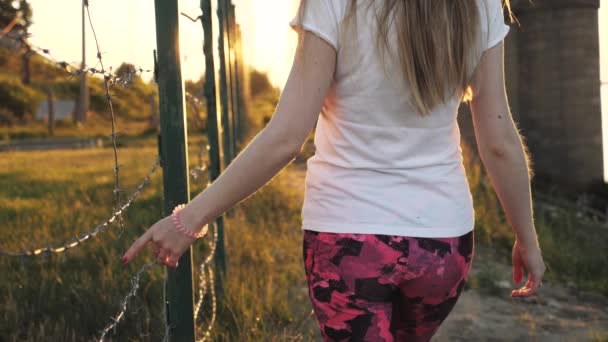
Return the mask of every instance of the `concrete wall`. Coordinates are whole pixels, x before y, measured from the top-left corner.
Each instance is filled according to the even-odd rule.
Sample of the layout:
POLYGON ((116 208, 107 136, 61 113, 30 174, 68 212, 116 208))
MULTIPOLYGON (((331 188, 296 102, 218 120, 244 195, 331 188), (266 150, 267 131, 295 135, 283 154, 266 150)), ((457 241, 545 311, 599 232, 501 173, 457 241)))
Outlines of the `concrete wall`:
MULTIPOLYGON (((512 113, 530 150, 536 174, 544 180, 574 190, 581 189, 591 183, 603 181, 603 160, 599 65, 598 0, 534 0, 534 5, 527 1, 512 1, 513 10, 521 25, 513 24, 505 42, 505 71, 507 92, 512 113)), ((461 105, 461 129, 464 140, 473 143, 474 138, 468 105, 461 105)))

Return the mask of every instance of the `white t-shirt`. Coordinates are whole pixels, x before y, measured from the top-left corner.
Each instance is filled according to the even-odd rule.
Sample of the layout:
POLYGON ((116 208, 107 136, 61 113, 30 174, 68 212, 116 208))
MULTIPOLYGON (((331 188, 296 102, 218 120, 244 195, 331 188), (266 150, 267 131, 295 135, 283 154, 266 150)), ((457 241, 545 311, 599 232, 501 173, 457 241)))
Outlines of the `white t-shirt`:
MULTIPOLYGON (((456 97, 438 107, 428 116, 421 116, 407 100, 407 86, 397 87, 389 70, 399 70, 398 61, 387 61, 385 74, 376 52, 375 19, 371 11, 358 10, 356 51, 341 48, 342 23, 350 0, 308 0, 302 27, 318 35, 337 49, 337 62, 335 75, 318 120, 314 140, 316 152, 307 162, 305 197, 302 213, 302 229, 324 232, 381 234, 418 237, 457 237, 474 229, 475 216, 472 197, 464 169, 457 116, 460 98, 456 97), (356 53, 360 58, 350 58, 356 53)), ((505 24, 500 0, 479 0, 482 48, 485 50, 499 43, 509 31, 509 26, 505 24)), ((300 25, 298 15, 289 23, 292 27, 300 25)))

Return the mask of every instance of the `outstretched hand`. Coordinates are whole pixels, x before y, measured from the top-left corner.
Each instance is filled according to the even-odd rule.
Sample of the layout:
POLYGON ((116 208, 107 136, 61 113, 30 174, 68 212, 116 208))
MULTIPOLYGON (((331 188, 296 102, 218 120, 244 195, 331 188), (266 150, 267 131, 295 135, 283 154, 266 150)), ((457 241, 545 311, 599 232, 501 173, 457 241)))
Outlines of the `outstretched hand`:
POLYGON ((537 245, 525 246, 516 239, 512 252, 513 274, 513 280, 515 284, 519 284, 522 281, 524 273, 524 269, 528 271, 528 279, 524 286, 519 289, 513 290, 511 294, 512 297, 528 297, 536 295, 538 293, 538 289, 542 286, 542 280, 546 269, 540 249, 537 245))
POLYGON ((174 227, 170 215, 153 224, 142 236, 136 240, 123 256, 122 261, 126 264, 133 260, 138 253, 147 245, 152 243, 152 248, 157 261, 159 264, 168 266, 173 268, 177 268, 179 259, 195 240, 179 231, 174 227))

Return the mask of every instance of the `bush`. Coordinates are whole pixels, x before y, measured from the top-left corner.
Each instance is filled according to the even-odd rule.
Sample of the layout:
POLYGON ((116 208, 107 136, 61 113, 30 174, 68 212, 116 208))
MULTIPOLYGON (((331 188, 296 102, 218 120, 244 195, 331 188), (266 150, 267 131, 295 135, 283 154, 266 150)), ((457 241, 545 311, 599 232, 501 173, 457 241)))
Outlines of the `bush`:
POLYGON ((40 102, 45 97, 39 91, 24 85, 16 78, 12 77, 0 77, 0 108, 4 109, 3 116, 5 116, 9 111, 15 117, 13 118, 23 121, 29 116, 33 116, 40 102))
MULTIPOLYGON (((112 100, 116 116, 136 120, 144 121, 149 119, 150 113, 150 106, 148 102, 149 95, 156 93, 156 88, 154 84, 144 82, 140 77, 135 77, 132 82, 125 87, 121 85, 114 85, 111 89, 112 100)), ((100 80, 100 82, 104 104, 105 112, 109 112, 108 106, 105 95, 105 87, 100 80)))
MULTIPOLYGON (((6 108, 0 107, 0 125, 12 125, 16 123, 16 118, 12 112, 6 108)), ((0 136, 0 140, 3 140, 2 136, 1 138, 0 136)))
POLYGON ((268 92, 274 89, 267 74, 256 70, 252 69, 250 76, 250 93, 252 97, 268 92))
MULTIPOLYGON (((149 120, 150 108, 148 101, 148 96, 156 91, 154 84, 146 83, 139 78, 136 79, 126 87, 119 85, 112 86, 110 92, 114 111, 117 117, 135 120, 149 120)), ((87 82, 89 90, 89 110, 100 113, 106 118, 110 117, 105 87, 103 80, 99 77, 89 76, 87 82)), ((80 90, 80 81, 77 77, 72 79, 59 79, 53 82, 53 88, 55 99, 78 99, 80 90)), ((35 84, 34 87, 45 90, 49 83, 40 82, 35 84)))

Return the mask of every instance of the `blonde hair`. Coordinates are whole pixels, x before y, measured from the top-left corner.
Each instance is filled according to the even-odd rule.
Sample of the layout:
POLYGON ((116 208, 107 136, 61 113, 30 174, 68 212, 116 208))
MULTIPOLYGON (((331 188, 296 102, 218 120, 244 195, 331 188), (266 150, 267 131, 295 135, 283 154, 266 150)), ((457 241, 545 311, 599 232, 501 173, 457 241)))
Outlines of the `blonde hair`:
MULTIPOLYGON (((380 10, 376 13, 377 25, 377 49, 384 61, 389 45, 389 32, 393 24, 396 25, 397 37, 397 53, 403 76, 411 91, 411 102, 423 116, 429 114, 435 106, 442 104, 455 94, 461 95, 463 101, 471 101, 473 92, 469 85, 480 58, 480 21, 477 1, 471 0, 381 0, 380 10)), ((357 0, 350 0, 349 9, 343 25, 342 38, 346 38, 345 32, 352 32, 349 28, 356 30, 357 0)), ((300 20, 304 15, 306 0, 301 0, 299 12, 300 20)), ((507 7, 512 22, 513 18, 509 0, 501 0, 503 6, 507 7)), ((350 42, 355 39, 345 39, 350 42)))

